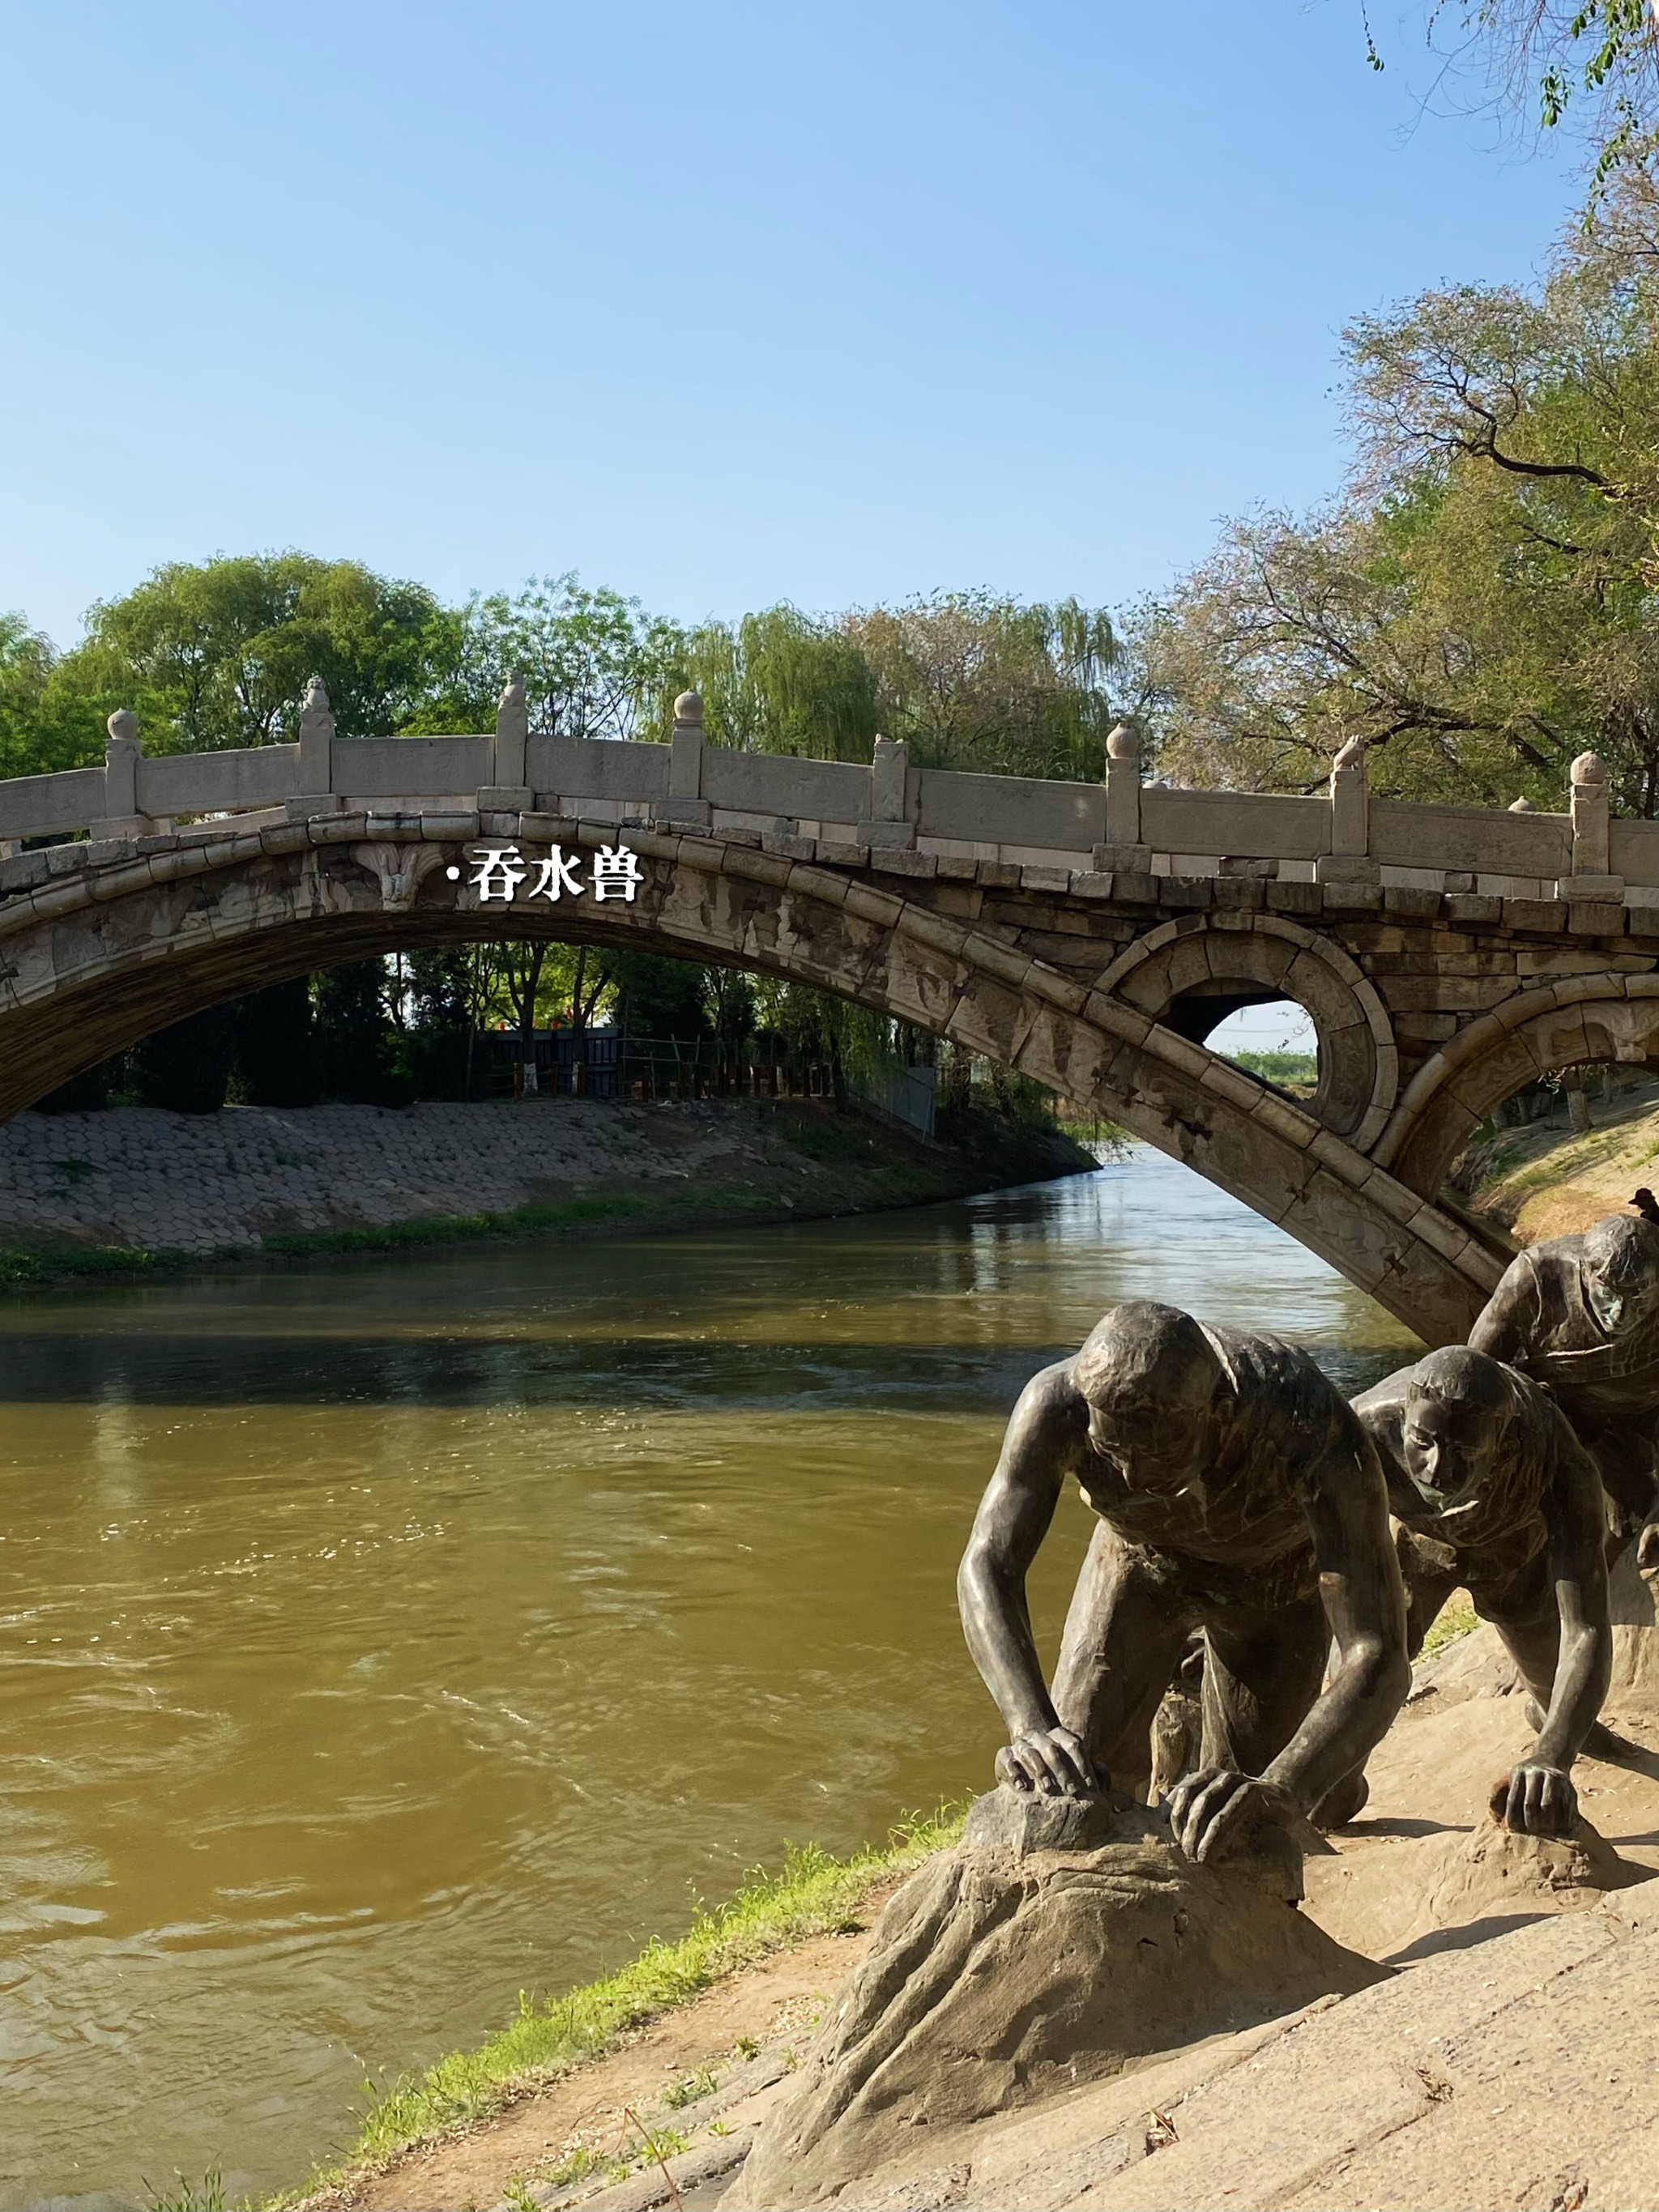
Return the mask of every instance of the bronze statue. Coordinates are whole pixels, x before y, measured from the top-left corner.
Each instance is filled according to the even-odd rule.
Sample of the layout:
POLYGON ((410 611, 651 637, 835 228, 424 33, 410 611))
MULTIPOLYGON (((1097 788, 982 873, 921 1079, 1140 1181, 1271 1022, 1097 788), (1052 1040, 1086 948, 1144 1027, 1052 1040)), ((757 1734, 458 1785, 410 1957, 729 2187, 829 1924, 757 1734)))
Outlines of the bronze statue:
POLYGON ((1586 1233, 1543 1241, 1524 1249, 1507 1269, 1469 1334, 1469 1347, 1529 1376, 1556 1400, 1597 1466, 1606 1492, 1621 1513, 1620 1540, 1637 1534, 1640 1565, 1659 1566, 1659 1226, 1641 1218, 1619 1214, 1598 1224, 1586 1233))
POLYGON ((1606 1516, 1598 1472, 1559 1409, 1535 1382, 1477 1352, 1451 1346, 1389 1376, 1353 1402, 1378 1449, 1401 1531, 1399 1547, 1408 1595, 1408 1650, 1413 1657, 1451 1590, 1466 1586, 1480 1616, 1493 1624, 1541 1710, 1536 1743, 1494 1792, 1491 1810, 1515 1832, 1570 1835, 1578 1810, 1570 1770, 1590 1735, 1609 1683, 1612 1649, 1605 1553, 1606 1516))
POLYGON ((1200 1767, 1170 1792, 1171 1830, 1189 1857, 1207 1860, 1241 1846, 1263 1819, 1291 1825, 1357 1776, 1409 1688, 1403 1591, 1389 1528, 1383 1471, 1359 1419, 1305 1352, 1272 1338, 1206 1326, 1163 1304, 1134 1301, 1108 1312, 1076 1356, 1040 1371, 1020 1395, 962 1565, 957 1584, 967 1642, 1011 1732, 996 1768, 1004 1783, 1049 1794, 1085 1794, 1112 1770, 1146 1771, 1150 1723, 1195 1628, 1206 1632, 1200 1767), (1028 1613, 1024 1581, 1070 1475, 1100 1518, 1068 1613, 1052 1696, 1043 1680, 1028 1613), (1332 1680, 1322 1689, 1333 1636, 1340 1655, 1332 1680))

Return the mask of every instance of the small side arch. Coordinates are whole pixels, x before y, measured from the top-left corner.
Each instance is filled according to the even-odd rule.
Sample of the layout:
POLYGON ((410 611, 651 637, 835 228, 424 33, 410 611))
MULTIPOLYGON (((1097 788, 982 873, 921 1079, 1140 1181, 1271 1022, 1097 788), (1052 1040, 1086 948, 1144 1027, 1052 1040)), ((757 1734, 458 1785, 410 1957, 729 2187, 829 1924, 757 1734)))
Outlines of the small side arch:
POLYGON ((1659 1064, 1659 975, 1609 973, 1581 976, 1522 992, 1470 1024, 1421 1066, 1402 1095, 1372 1156, 1399 1181, 1425 1197, 1437 1192, 1460 1152, 1492 1111, 1531 1081, 1575 1066, 1606 1062, 1659 1064))
POLYGON ((1375 988, 1353 960, 1332 941, 1279 915, 1223 913, 1187 915, 1158 925, 1124 949, 1097 979, 1097 986, 1198 1044, 1235 1007, 1279 999, 1291 999, 1310 1016, 1319 1038, 1319 1085, 1310 1109, 1316 1120, 1363 1152, 1381 1135, 1395 1103, 1398 1080, 1397 1057, 1387 1012, 1375 988), (1182 1020, 1183 1001, 1192 1004, 1193 1019, 1182 1020))

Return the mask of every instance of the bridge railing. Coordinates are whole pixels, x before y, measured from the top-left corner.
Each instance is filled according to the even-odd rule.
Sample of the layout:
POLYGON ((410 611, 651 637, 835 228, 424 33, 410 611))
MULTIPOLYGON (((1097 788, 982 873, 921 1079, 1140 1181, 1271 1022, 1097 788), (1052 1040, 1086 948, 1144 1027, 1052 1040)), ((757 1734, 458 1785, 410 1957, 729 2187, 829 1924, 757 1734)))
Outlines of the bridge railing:
POLYGON ((1659 823, 1611 821, 1604 769, 1590 754, 1575 762, 1567 812, 1404 804, 1370 796, 1363 749, 1351 744, 1337 760, 1327 793, 1309 796, 1184 790, 1144 784, 1138 743, 1126 729, 1113 732, 1103 782, 1063 781, 915 768, 905 744, 879 737, 870 765, 739 752, 706 743, 700 699, 682 696, 668 744, 530 734, 524 691, 515 678, 503 694, 494 732, 441 737, 337 738, 322 684, 307 687, 297 741, 237 750, 146 757, 133 715, 112 714, 105 765, 0 782, 0 860, 29 842, 81 837, 129 842, 236 819, 239 826, 334 812, 476 814, 481 821, 531 812, 623 823, 656 820, 779 840, 822 858, 911 853, 1098 874, 1176 875, 1255 874, 1308 882, 1344 880, 1519 897, 1659 901, 1659 823))

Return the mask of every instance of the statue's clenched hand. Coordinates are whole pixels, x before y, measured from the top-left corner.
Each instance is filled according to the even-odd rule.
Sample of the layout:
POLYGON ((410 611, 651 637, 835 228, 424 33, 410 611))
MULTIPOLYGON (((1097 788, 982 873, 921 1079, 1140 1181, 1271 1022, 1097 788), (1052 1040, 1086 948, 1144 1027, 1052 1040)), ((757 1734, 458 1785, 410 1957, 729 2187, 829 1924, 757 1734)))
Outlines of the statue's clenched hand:
POLYGON ((1212 1768, 1185 1778, 1171 1791, 1167 1801, 1172 1836, 1188 1859, 1209 1863, 1242 1850, 1264 1823, 1283 1824, 1295 1817, 1296 1807, 1287 1794, 1276 1785, 1229 1770, 1212 1768))
POLYGON ((1016 1789, 1050 1796, 1092 1796, 1097 1786, 1094 1768, 1080 1737, 1059 1724, 1048 1729, 1024 1731, 996 1756, 997 1779, 1016 1789))
POLYGON ((1567 1836, 1572 1832, 1578 1810, 1576 1790, 1567 1771, 1531 1759, 1519 1763, 1510 1776, 1496 1784, 1491 1797, 1491 1813, 1513 1832, 1545 1836, 1567 1836))

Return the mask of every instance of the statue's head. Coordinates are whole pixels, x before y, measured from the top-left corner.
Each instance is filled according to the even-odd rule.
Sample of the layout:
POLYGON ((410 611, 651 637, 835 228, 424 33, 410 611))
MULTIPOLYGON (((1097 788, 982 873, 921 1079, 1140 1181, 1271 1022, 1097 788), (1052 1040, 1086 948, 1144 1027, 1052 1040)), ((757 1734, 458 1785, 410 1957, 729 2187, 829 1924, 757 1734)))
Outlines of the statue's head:
POLYGON ((1507 1447, 1516 1402, 1514 1387, 1505 1370, 1493 1359, 1462 1346, 1449 1346, 1431 1353, 1411 1371, 1403 1416, 1402 1448, 1407 1473, 1424 1501, 1439 1511, 1471 1502, 1482 1489, 1507 1447))
POLYGON ((1201 1472, 1210 1453, 1218 1396, 1224 1374, 1215 1349, 1198 1323, 1180 1310, 1150 1301, 1133 1301, 1115 1308, 1097 1324, 1073 1363, 1073 1380, 1088 1406, 1090 1437, 1095 1450, 1113 1463, 1131 1487, 1172 1491, 1182 1487, 1201 1472))
POLYGON ((1586 1300, 1598 1325, 1609 1335, 1629 1334, 1659 1313, 1659 1226, 1630 1215, 1615 1215, 1599 1223, 1583 1238, 1582 1275, 1586 1300))

